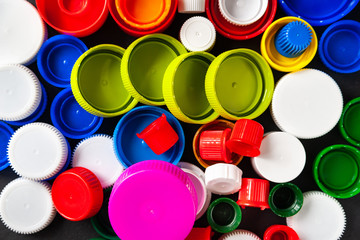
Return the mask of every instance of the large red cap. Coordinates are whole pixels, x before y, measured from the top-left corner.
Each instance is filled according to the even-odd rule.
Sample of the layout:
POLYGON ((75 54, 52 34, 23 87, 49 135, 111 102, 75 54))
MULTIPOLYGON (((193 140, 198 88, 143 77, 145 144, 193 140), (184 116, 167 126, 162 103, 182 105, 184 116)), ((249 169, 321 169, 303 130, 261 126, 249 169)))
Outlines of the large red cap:
POLYGON ((269 189, 270 185, 268 180, 261 179, 247 178, 243 178, 242 181, 241 190, 240 188, 237 204, 241 206, 243 209, 246 206, 254 207, 258 207, 262 210, 267 209, 265 208, 270 208, 269 203, 268 205, 269 189))
POLYGON ((208 160, 219 161, 223 161, 227 163, 231 163, 231 153, 226 147, 226 143, 229 139, 231 134, 231 128, 227 128, 223 130, 211 130, 203 131, 200 136, 199 149, 201 158, 208 160))
POLYGON ((75 167, 60 174, 55 180, 52 187, 52 197, 55 207, 60 214, 65 218, 72 221, 80 221, 94 216, 101 208, 103 200, 103 190, 100 182, 96 176, 88 169, 81 167, 75 167))
POLYGON ((210 226, 206 227, 208 228, 193 228, 190 233, 185 240, 211 240, 213 233, 210 226))
POLYGON ((298 240, 300 239, 295 231, 291 228, 285 225, 273 225, 268 228, 267 229, 264 234, 264 240, 298 240))

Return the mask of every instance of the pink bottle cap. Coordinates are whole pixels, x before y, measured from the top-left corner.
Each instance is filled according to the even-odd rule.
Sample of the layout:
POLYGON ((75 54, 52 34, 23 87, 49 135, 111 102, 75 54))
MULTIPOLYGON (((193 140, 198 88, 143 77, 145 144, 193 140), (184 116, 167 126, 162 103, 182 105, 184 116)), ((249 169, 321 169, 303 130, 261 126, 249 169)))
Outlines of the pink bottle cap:
POLYGON ((246 178, 242 178, 242 185, 240 190, 239 193, 237 204, 240 205, 243 209, 246 206, 254 207, 258 207, 262 210, 263 210, 270 207, 268 203, 269 191, 269 181, 261 179, 246 178))
POLYGON ((171 148, 177 142, 179 138, 176 132, 171 126, 166 119, 166 115, 162 113, 162 115, 144 129, 142 132, 137 134, 139 138, 144 140, 149 147, 153 150, 153 152, 159 155, 165 152, 171 148))
POLYGON ((170 163, 164 161, 154 160, 150 160, 140 162, 131 166, 123 172, 115 184, 112 191, 109 202, 109 218, 112 226, 117 235, 122 239, 132 240, 141 239, 147 239, 166 240, 171 239, 178 240, 185 239, 190 232, 195 221, 197 206, 197 198, 195 189, 191 181, 186 174, 178 167, 170 163))
POLYGON ((227 163, 231 163, 231 153, 226 147, 226 143, 229 139, 231 134, 231 128, 227 128, 223 130, 211 130, 203 131, 200 136, 199 149, 201 158, 207 160, 219 161, 223 161, 227 163))

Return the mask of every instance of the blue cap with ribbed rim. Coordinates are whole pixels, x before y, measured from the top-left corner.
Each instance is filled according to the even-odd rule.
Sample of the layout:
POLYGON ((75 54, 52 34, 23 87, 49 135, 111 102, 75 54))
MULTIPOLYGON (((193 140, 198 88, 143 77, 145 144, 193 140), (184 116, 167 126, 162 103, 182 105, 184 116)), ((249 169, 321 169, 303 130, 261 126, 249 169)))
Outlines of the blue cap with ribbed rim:
POLYGON ((9 126, 5 123, 0 121, 0 171, 8 167, 10 164, 7 157, 7 146, 9 141, 11 137, 14 132, 14 130, 9 126))

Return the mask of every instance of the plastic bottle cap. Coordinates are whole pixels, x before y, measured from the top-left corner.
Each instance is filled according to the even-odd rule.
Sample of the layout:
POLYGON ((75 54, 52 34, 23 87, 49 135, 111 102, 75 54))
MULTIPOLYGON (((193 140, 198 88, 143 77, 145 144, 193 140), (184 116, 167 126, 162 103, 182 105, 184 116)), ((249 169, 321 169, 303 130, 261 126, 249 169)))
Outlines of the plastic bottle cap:
POLYGON ((260 148, 261 154, 258 156, 251 159, 252 165, 258 175, 272 182, 281 183, 288 182, 293 180, 300 175, 305 166, 306 160, 306 153, 303 145, 298 139, 289 133, 281 132, 269 132, 264 138, 260 148))
POLYGON ((241 229, 237 229, 229 233, 226 233, 219 238, 219 240, 240 240, 238 239, 245 240, 261 240, 261 238, 257 236, 257 235, 250 231, 241 229))
POLYGON ((8 144, 9 141, 11 137, 14 132, 14 130, 9 126, 5 123, 0 121, 0 171, 4 170, 6 168, 10 165, 10 161, 9 163, 8 159, 6 151, 8 144))
POLYGON ((319 44, 319 55, 323 63, 331 70, 341 73, 351 73, 356 72, 360 70, 360 23, 356 21, 350 20, 341 20, 341 21, 334 23, 325 30, 321 37, 319 44))
POLYGON ((109 0, 101 0, 97 1, 85 0, 74 1, 64 0, 36 0, 36 6, 41 16, 48 25, 61 33, 79 37, 84 37, 90 35, 98 30, 103 25, 107 18, 108 12, 107 4, 109 0))
POLYGON ((190 51, 210 51, 215 44, 216 38, 216 32, 213 24, 207 18, 199 16, 194 16, 185 21, 180 30, 180 40, 183 45, 190 51))
POLYGON ((45 26, 39 14, 34 6, 30 2, 23 0, 14 0, 10 1, 0 1, 0 8, 2 11, 0 18, 0 37, 1 41, 0 50, 1 53, 0 58, 0 65, 9 64, 30 64, 35 58, 41 46, 45 40, 47 34, 45 26))
POLYGON ((258 207, 262 209, 260 210, 263 210, 270 207, 268 203, 269 193, 269 181, 261 179, 249 178, 243 178, 242 180, 242 184, 241 188, 239 192, 237 204, 244 208, 247 206, 254 207, 258 207))
POLYGON ((298 1, 286 0, 281 0, 280 5, 287 15, 298 16, 308 22, 313 26, 321 26, 330 24, 340 19, 346 15, 355 8, 359 1, 360 0, 319 0, 315 1, 309 0, 298 1))
POLYGON ((301 209, 303 202, 303 195, 300 189, 295 185, 291 183, 281 183, 283 184, 278 184, 274 186, 271 190, 269 194, 269 205, 272 211, 277 215, 281 217, 289 217, 294 215, 301 209))
POLYGON ((256 52, 252 50, 243 48, 227 51, 221 54, 211 63, 206 75, 205 85, 206 95, 211 105, 215 111, 225 118, 235 120, 242 118, 246 118, 251 119, 259 116, 266 110, 270 103, 274 87, 274 80, 272 72, 269 66, 263 58, 256 52), (236 99, 231 96, 238 96, 236 99), (237 73, 240 71, 241 75, 237 73))
POLYGON ((209 226, 205 228, 198 228, 194 227, 186 238, 185 240, 211 240, 211 238, 214 233, 212 231, 211 226, 209 226))
POLYGON ((282 131, 287 132, 299 138, 306 139, 316 138, 324 135, 334 128, 339 120, 343 109, 343 99, 341 91, 335 80, 325 73, 321 71, 313 69, 304 69, 299 71, 287 74, 280 79, 277 84, 274 93, 271 108, 271 112, 273 119, 276 124, 282 131))
POLYGON ((113 141, 112 137, 106 135, 100 134, 102 135, 94 135, 83 140, 77 145, 74 151, 72 161, 72 167, 83 167, 89 170, 96 175, 100 182, 103 188, 106 188, 112 186, 121 174, 123 172, 124 168, 117 159, 114 150, 113 145, 113 141))
POLYGON ((7 184, 2 191, 0 197, 0 216, 2 221, 7 228, 19 234, 32 234, 40 231, 49 225, 53 220, 56 214, 56 211, 52 202, 50 188, 48 184, 41 182, 36 182, 22 178, 18 178, 7 184))
POLYGON ((149 106, 141 106, 130 111, 121 118, 116 127, 114 133, 114 140, 115 152, 118 159, 126 169, 127 168, 135 163, 151 159, 161 160, 172 163, 176 165, 179 162, 184 150, 185 144, 185 139, 183 130, 177 119, 167 111, 157 107, 149 106), (164 113, 168 122, 175 131, 179 138, 176 144, 163 154, 157 155, 142 139, 138 138, 136 134, 141 132, 150 124, 160 117, 164 113))
POLYGON ((76 61, 84 52, 88 50, 87 46, 79 39, 75 37, 67 35, 57 35, 47 40, 42 46, 37 56, 37 65, 40 73, 45 80, 49 83, 54 86, 63 88, 70 87, 70 78, 72 69, 76 61))
POLYGON ((219 0, 219 4, 220 12, 226 20, 228 20, 231 24, 240 25, 249 25, 256 22, 258 20, 264 15, 267 9, 269 0, 239 0, 235 1, 231 0, 219 0))
POLYGON ((87 169, 82 167, 75 167, 60 174, 55 180, 52 186, 52 197, 55 207, 61 216, 71 221, 80 221, 91 217, 97 214, 101 207, 103 200, 103 191, 100 183, 94 173, 87 169))
POLYGON ((260 47, 261 53, 271 67, 279 71, 286 72, 290 72, 298 70, 303 68, 311 62, 315 55, 317 51, 318 46, 318 42, 316 34, 314 30, 310 24, 303 20, 299 18, 295 17, 283 17, 273 22, 265 31, 262 37, 260 47), (310 44, 302 54, 296 57, 292 56, 292 58, 281 55, 285 54, 283 50, 279 52, 276 46, 276 39, 279 35, 282 29, 288 24, 293 22, 299 22, 305 25, 311 32, 311 36, 312 36, 310 44))
POLYGON ((219 163, 213 165, 206 168, 205 173, 205 181, 207 189, 216 194, 223 195, 229 195, 234 193, 238 191, 241 187, 242 177, 242 173, 241 169, 234 165, 230 164, 223 163, 219 163))
POLYGON ((283 225, 273 225, 269 227, 268 227, 265 232, 264 235, 264 240, 286 239, 287 240, 298 240, 300 239, 296 232, 291 228, 287 226, 283 225))
POLYGON ((355 98, 347 103, 344 108, 341 117, 339 121, 339 125, 340 131, 343 137, 350 143, 358 147, 360 147, 360 131, 358 123, 360 122, 360 98, 355 98))
POLYGON ((206 160, 219 161, 223 161, 227 163, 231 163, 231 153, 226 147, 226 143, 230 137, 231 133, 231 128, 227 128, 223 130, 211 130, 203 131, 200 136, 199 147, 200 155, 202 159, 206 160))
POLYGON ((219 198, 211 203, 207 211, 207 218, 208 222, 213 229, 218 232, 223 233, 227 233, 232 231, 236 229, 239 225, 241 221, 242 215, 240 207, 234 201, 229 198, 219 198))
POLYGON ((181 13, 187 13, 191 14, 196 13, 201 13, 205 12, 205 0, 179 0, 178 5, 178 12, 181 13))
POLYGON ((346 217, 342 206, 336 199, 320 191, 310 191, 303 194, 304 198, 303 206, 297 214, 291 217, 286 218, 287 225, 296 231, 300 239, 307 239, 311 240, 324 239, 340 239, 346 227, 346 217))
POLYGON ((197 209, 196 220, 200 218, 206 211, 210 203, 211 199, 211 192, 206 188, 205 181, 205 174, 200 168, 193 164, 186 162, 180 162, 176 165, 179 167, 185 172, 190 179, 193 184, 194 185, 197 196, 197 209))
POLYGON ((115 184, 113 188, 109 203, 109 216, 111 224, 118 236, 122 239, 185 239, 192 229, 195 220, 197 208, 197 199, 195 189, 191 181, 183 171, 173 164, 157 160, 149 160, 135 164, 124 171, 115 184), (141 230, 139 232, 139 226, 141 226, 141 230))
POLYGON ((102 117, 111 117, 118 116, 132 109, 137 103, 137 102, 124 87, 122 78, 119 70, 123 57, 124 49, 118 46, 109 44, 101 44, 90 49, 80 56, 77 60, 73 68, 71 75, 71 87, 75 98, 84 109, 92 114, 102 117))
POLYGON ((35 180, 44 180, 57 174, 62 169, 66 162, 69 154, 66 140, 59 130, 49 124, 36 122, 38 123, 32 123, 25 125, 17 130, 10 139, 8 147, 8 156, 12 169, 20 176, 35 180))
POLYGON ((260 155, 260 149, 261 143, 263 138, 264 130, 263 126, 259 123, 255 121, 248 119, 241 119, 236 121, 235 125, 231 134, 229 141, 226 142, 226 145, 231 151, 243 156, 254 157, 260 155))
POLYGON ((300 56, 306 49, 310 45, 312 36, 311 28, 303 22, 299 21, 294 21, 287 24, 279 30, 275 37, 274 43, 277 51, 282 55, 289 58, 294 58, 300 56))
POLYGON ((169 123, 166 118, 166 115, 163 113, 161 116, 147 126, 141 133, 137 133, 137 136, 141 139, 143 139, 148 146, 153 150, 155 154, 159 155, 165 152, 175 145, 179 138, 176 132, 169 123))
POLYGON ((152 35, 147 35, 136 40, 127 48, 124 54, 121 66, 121 76, 124 82, 124 86, 131 95, 141 103, 155 105, 165 105, 162 88, 164 75, 166 69, 171 62, 173 60, 178 56, 187 52, 183 45, 178 41, 172 37, 162 34, 150 34, 152 35), (157 69, 150 74, 149 73, 149 69, 157 69))
POLYGON ((28 117, 34 113, 38 107, 40 103, 42 94, 41 86, 38 79, 33 72, 29 69, 21 65, 4 65, 0 67, 0 89, 2 89, 0 96, 0 119, 7 121, 15 121, 22 120, 28 117))
POLYGON ((338 198, 350 198, 360 193, 360 155, 360 151, 355 147, 347 145, 332 145, 322 150, 316 157, 313 164, 313 172, 315 180, 320 189, 331 196, 338 198))

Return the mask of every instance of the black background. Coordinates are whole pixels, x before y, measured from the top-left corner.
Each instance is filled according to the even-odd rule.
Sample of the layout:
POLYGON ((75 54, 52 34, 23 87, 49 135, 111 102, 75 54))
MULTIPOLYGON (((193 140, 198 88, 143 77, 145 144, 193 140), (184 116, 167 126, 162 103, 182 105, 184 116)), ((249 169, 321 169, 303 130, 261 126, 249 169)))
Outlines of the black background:
MULTIPOLYGON (((4 225, 0 223, 0 239, 91 239, 99 236, 92 227, 89 219, 79 222, 68 221, 57 214, 53 222, 45 229, 38 233, 31 235, 20 235, 10 231, 4 225)), ((335 144, 348 144, 342 137, 336 126, 332 131, 320 138, 307 140, 301 140, 306 150, 307 160, 304 170, 292 183, 298 185, 303 192, 311 190, 320 190, 313 179, 312 172, 312 164, 315 157, 323 148, 335 144)), ((107 21, 98 31, 90 36, 81 39, 90 48, 99 44, 109 43, 118 45, 125 48, 137 38, 125 34, 118 26, 109 14, 107 21)), ((274 224, 286 224, 285 218, 278 217, 268 209, 263 211, 257 208, 242 209, 243 216, 239 228, 252 231, 262 238, 266 228, 274 224)), ((317 54, 307 68, 319 69, 327 73, 335 79, 343 92, 344 104, 352 99, 360 96, 360 72, 349 74, 339 74, 326 68, 317 54)), ((360 239, 360 195, 347 199, 339 199, 346 213, 347 225, 342 239, 360 239)), ((249 40, 240 41, 228 39, 217 33, 216 44, 210 52, 216 56, 227 50, 239 48, 250 48, 260 53, 260 47, 261 35, 249 40)), ((200 166, 193 155, 192 144, 193 137, 200 125, 194 125, 181 123, 187 139, 182 161, 190 162, 200 166)), ((48 102, 45 114, 37 121, 51 123, 49 112, 50 104, 57 93, 62 90, 47 83, 40 75, 35 61, 29 67, 38 77, 46 89, 48 96, 48 102)), ((176 14, 174 21, 164 33, 177 38, 180 28, 186 19, 195 15, 193 14, 176 14)), ((273 122, 268 108, 260 117, 254 119, 263 125, 266 132, 279 130, 273 122)), ((121 117, 105 119, 97 133, 112 135, 114 128, 121 117)), ((258 178, 257 174, 252 169, 249 158, 244 158, 238 166, 243 170, 243 177, 251 177, 258 178)), ((0 189, 18 176, 9 167, 0 173, 0 189)), ((349 19, 358 20, 360 15, 360 3, 352 12, 342 19, 349 19)), ((195 223, 195 227, 208 227, 205 215, 195 223)), ((286 73, 273 70, 275 83, 286 73)), ((314 27, 319 40, 326 27, 314 27)), ((47 26, 49 38, 59 33, 47 26)), ((281 8, 278 8, 275 19, 285 16, 281 8)), ((73 149, 80 140, 68 139, 73 149)), ((212 239, 217 239, 221 234, 216 233, 212 239)), ((237 200, 237 195, 233 194, 230 198, 237 200)), ((212 201, 219 196, 213 195, 212 201)), ((35 0, 28 1, 35 5, 35 0)), ((206 16, 205 13, 196 15, 206 16)), ((272 182, 270 187, 275 186, 272 182)))

